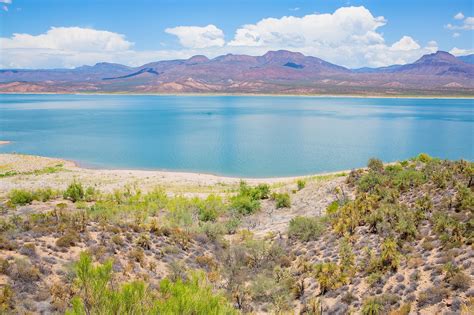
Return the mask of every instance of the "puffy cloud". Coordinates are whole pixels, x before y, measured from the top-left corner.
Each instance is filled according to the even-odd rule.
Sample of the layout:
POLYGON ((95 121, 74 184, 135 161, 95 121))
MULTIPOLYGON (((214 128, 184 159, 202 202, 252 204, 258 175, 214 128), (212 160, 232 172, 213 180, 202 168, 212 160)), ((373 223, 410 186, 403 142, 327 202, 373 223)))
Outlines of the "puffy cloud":
POLYGON ((108 51, 127 50, 134 44, 125 40, 125 36, 120 34, 88 28, 72 27, 53 27, 45 33, 38 35, 22 34, 16 33, 10 38, 0 38, 0 43, 3 49, 13 49, 17 48, 26 49, 30 48, 69 51, 108 51))
POLYGON ((222 30, 218 28, 214 25, 211 24, 204 27, 194 26, 181 26, 170 28, 165 29, 165 32, 177 36, 181 45, 187 48, 204 48, 216 46, 221 47, 225 44, 224 38, 224 34, 222 30))
MULTIPOLYGON (((467 17, 462 21, 463 23, 459 25, 454 25, 450 23, 445 26, 447 29, 452 30, 474 30, 474 17, 467 17)), ((459 19, 457 20, 461 20, 463 19, 459 19)))
POLYGON ((9 4, 13 3, 12 2, 11 0, 0 0, 0 3, 9 4))
POLYGON ((464 18, 464 14, 461 12, 457 13, 454 17, 454 19, 459 20, 463 20, 464 18))
POLYGON ((457 38, 461 36, 461 34, 457 32, 454 32, 452 36, 454 37, 452 38, 457 38))
POLYGON ((463 49, 455 47, 449 51, 452 54, 456 56, 461 56, 465 55, 474 54, 474 49, 463 49))
POLYGON ((124 35, 119 34, 107 31, 97 30, 89 28, 71 27, 53 27, 45 33, 37 35, 23 34, 15 33, 11 38, 0 38, 0 45, 2 48, 2 60, 0 66, 4 67, 49 67, 53 66, 60 67, 70 67, 84 64, 84 62, 107 60, 112 56, 128 51, 134 44, 126 40, 124 35))
POLYGON ((7 38, 0 38, 1 55, 0 68, 35 68, 72 67, 104 61, 137 66, 151 61, 188 58, 194 55, 203 54, 211 58, 225 53, 260 55, 270 50, 283 49, 297 51, 348 67, 379 66, 408 63, 420 58, 423 54, 435 52, 438 48, 437 42, 432 41, 421 47, 421 44, 409 36, 402 36, 398 41, 387 43, 379 29, 388 22, 382 16, 376 17, 364 7, 346 7, 329 14, 311 14, 299 17, 295 16, 287 16, 279 18, 266 18, 254 24, 246 24, 237 29, 233 38, 226 45, 223 31, 214 25, 200 26, 180 26, 166 29, 165 32, 177 36, 183 48, 177 49, 164 49, 152 51, 137 51, 133 49, 133 43, 126 39, 124 35, 108 31, 76 27, 55 27, 40 35, 16 34, 7 38))
POLYGON ((270 49, 284 49, 300 51, 308 55, 316 56, 334 63, 350 67, 373 66, 384 66, 396 63, 406 63, 414 61, 422 55, 433 51, 435 47, 431 45, 422 48, 415 40, 408 36, 404 36, 398 41, 390 45, 386 44, 384 37, 378 30, 388 22, 383 16, 373 16, 371 12, 364 7, 344 7, 337 9, 333 14, 312 14, 300 17, 290 16, 279 18, 266 18, 254 24, 244 25, 236 31, 234 38, 228 45, 243 52, 263 53, 270 49))
POLYGON ((383 43, 383 38, 375 30, 386 23, 383 17, 373 17, 369 10, 363 7, 345 7, 337 10, 332 14, 312 14, 301 17, 287 16, 280 18, 267 18, 262 20, 255 24, 247 24, 237 30, 234 39, 228 44, 231 46, 260 46, 280 44, 284 44, 290 46, 311 46, 324 44, 329 45, 353 42, 361 42, 366 44, 377 43, 383 43))
POLYGON ((391 47, 393 50, 406 51, 412 50, 416 50, 420 48, 420 45, 410 37, 408 36, 403 36, 400 40, 394 43, 391 47))

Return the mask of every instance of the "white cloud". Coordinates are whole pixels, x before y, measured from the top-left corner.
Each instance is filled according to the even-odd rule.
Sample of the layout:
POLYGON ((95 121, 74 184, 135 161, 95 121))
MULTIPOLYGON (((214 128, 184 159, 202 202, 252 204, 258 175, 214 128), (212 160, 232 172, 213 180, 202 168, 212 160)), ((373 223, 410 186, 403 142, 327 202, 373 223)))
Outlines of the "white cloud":
POLYGON ((461 12, 457 13, 454 17, 454 19, 459 20, 463 20, 464 18, 464 14, 461 12))
POLYGON ((13 3, 12 2, 12 0, 0 0, 0 3, 9 4, 13 3))
POLYGON ((452 36, 454 37, 452 38, 457 38, 461 36, 461 34, 457 32, 454 32, 452 36))
POLYGON ((189 48, 204 48, 216 46, 221 47, 225 44, 224 38, 224 34, 222 30, 218 28, 214 25, 211 24, 204 27, 194 26, 181 26, 170 28, 165 29, 165 32, 177 36, 182 46, 189 48))
POLYGON ((2 57, 1 66, 4 67, 70 67, 83 64, 92 60, 99 61, 115 54, 128 51, 134 44, 126 40, 124 35, 119 34, 107 31, 97 30, 89 28, 71 27, 53 27, 45 33, 37 35, 23 34, 15 33, 11 38, 0 38, 0 45, 2 48, 2 57))
POLYGON ((449 51, 452 54, 456 56, 461 56, 465 55, 474 54, 474 49, 463 49, 455 47, 449 51))
POLYGON ((54 27, 41 35, 17 34, 7 38, 0 38, 1 55, 0 68, 37 68, 72 67, 104 61, 137 66, 151 61, 188 58, 197 54, 203 54, 211 58, 225 53, 261 55, 270 50, 284 49, 301 52, 307 55, 319 57, 330 62, 350 67, 375 66, 384 66, 394 64, 402 64, 414 61, 424 54, 435 52, 438 48, 437 42, 432 41, 423 46, 409 35, 402 36, 398 41, 387 43, 380 29, 388 22, 382 17, 376 17, 364 7, 346 7, 329 14, 312 14, 299 17, 293 16, 263 19, 257 23, 244 25, 237 29, 233 38, 226 44, 222 30, 213 25, 200 26, 180 26, 166 29, 165 32, 177 36, 183 48, 177 49, 163 49, 151 51, 137 51, 133 49, 133 43, 120 34, 108 31, 76 27, 54 27))
POLYGON ((262 53, 270 49, 284 49, 300 51, 308 55, 316 56, 334 63, 350 67, 371 66, 383 66, 398 63, 412 62, 425 53, 432 52, 435 47, 429 45, 423 48, 411 37, 405 36, 391 46, 386 43, 382 33, 377 30, 387 23, 383 16, 374 17, 366 7, 343 7, 330 14, 312 14, 301 17, 287 16, 280 18, 266 18, 254 24, 247 24, 236 30, 234 38, 228 45, 245 52, 262 53))
POLYGON ((403 36, 400 40, 394 43, 391 47, 393 50, 406 51, 412 50, 416 50, 420 48, 420 45, 410 37, 408 36, 403 36))
POLYGON ((0 38, 0 42, 2 49, 13 49, 17 48, 26 49, 30 48, 41 49, 47 49, 65 51, 108 51, 127 50, 134 44, 125 40, 125 36, 120 34, 87 28, 73 27, 53 27, 44 34, 36 35, 15 33, 11 38, 0 38))
POLYGON ((8 12, 9 8, 8 10, 8 6, 4 5, 3 4, 2 9, 7 12, 8 12))
MULTIPOLYGON (((467 17, 462 21, 463 23, 459 25, 454 25, 450 23, 445 26, 447 29, 452 30, 474 30, 474 17, 467 17)), ((464 19, 464 16, 463 17, 464 19)))

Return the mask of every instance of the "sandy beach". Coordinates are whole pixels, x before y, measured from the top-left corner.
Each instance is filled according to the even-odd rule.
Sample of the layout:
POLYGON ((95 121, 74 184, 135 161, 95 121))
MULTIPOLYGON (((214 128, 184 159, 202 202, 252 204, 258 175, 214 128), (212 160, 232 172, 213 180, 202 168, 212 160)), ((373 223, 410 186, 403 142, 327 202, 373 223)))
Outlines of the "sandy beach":
POLYGON ((80 167, 75 162, 61 159, 19 154, 0 154, 0 174, 16 174, 0 177, 0 194, 5 195, 9 190, 17 188, 33 189, 45 187, 56 189, 65 189, 72 181, 77 180, 87 186, 92 186, 104 192, 110 192, 128 185, 135 185, 145 192, 159 186, 166 187, 166 190, 172 193, 193 194, 224 193, 231 191, 237 187, 242 179, 252 185, 263 183, 267 183, 275 187, 281 187, 294 184, 298 178, 333 178, 346 171, 295 177, 263 178, 244 178, 230 177, 201 173, 163 171, 155 170, 96 169, 80 167))

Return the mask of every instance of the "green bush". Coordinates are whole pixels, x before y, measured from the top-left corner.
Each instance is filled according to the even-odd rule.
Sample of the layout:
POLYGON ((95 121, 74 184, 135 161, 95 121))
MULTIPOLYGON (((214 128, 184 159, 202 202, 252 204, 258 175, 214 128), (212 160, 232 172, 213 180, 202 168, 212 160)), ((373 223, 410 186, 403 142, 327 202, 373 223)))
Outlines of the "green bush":
POLYGON ((246 182, 242 181, 240 182, 239 191, 239 195, 245 195, 250 197, 251 199, 256 200, 267 199, 269 196, 270 190, 270 186, 267 184, 260 184, 254 187, 249 186, 246 182))
POLYGON ((419 161, 423 163, 427 163, 433 160, 433 158, 427 154, 425 153, 420 153, 416 158, 417 161, 419 161))
POLYGON ((301 190, 306 187, 306 180, 302 179, 298 179, 297 182, 298 191, 299 190, 301 190))
POLYGON ((259 201, 251 198, 250 196, 246 195, 238 195, 231 198, 231 202, 230 207, 233 210, 238 212, 239 214, 246 215, 252 214, 259 210, 261 206, 259 201))
POLYGON ((10 201, 13 205, 25 205, 30 203, 34 200, 34 196, 31 192, 24 190, 18 189, 14 189, 9 193, 9 197, 10 201))
POLYGON ((201 201, 198 206, 198 216, 201 221, 215 221, 219 215, 225 211, 225 206, 223 202, 221 197, 214 195, 209 195, 206 199, 201 201))
POLYGON ((335 263, 331 262, 326 263, 321 263, 314 266, 315 273, 315 277, 319 284, 321 292, 323 295, 330 290, 336 289, 348 283, 348 279, 346 275, 343 271, 341 267, 335 263))
POLYGON ((178 278, 176 282, 166 279, 162 280, 160 284, 160 291, 165 298, 158 301, 155 309, 157 314, 233 314, 237 314, 236 310, 229 304, 223 295, 213 293, 211 286, 207 282, 204 274, 200 272, 190 273, 189 279, 185 282, 178 278))
POLYGON ((290 197, 288 193, 273 193, 272 195, 272 199, 275 200, 276 208, 287 208, 291 207, 291 202, 290 197))
POLYGON ((305 242, 318 239, 324 230, 325 226, 324 225, 319 218, 305 217, 299 216, 292 219, 289 224, 288 235, 289 238, 295 238, 305 242))
POLYGON ((381 301, 377 298, 370 298, 366 300, 365 300, 362 307, 362 314, 365 315, 378 315, 383 313, 383 305, 381 301))
POLYGON ((64 198, 67 199, 71 200, 73 202, 79 201, 84 199, 85 193, 82 184, 75 181, 69 185, 63 195, 64 198))
POLYGON ((372 171, 380 173, 384 171, 384 167, 383 163, 380 159, 374 158, 370 158, 372 159, 369 159, 367 166, 372 171))

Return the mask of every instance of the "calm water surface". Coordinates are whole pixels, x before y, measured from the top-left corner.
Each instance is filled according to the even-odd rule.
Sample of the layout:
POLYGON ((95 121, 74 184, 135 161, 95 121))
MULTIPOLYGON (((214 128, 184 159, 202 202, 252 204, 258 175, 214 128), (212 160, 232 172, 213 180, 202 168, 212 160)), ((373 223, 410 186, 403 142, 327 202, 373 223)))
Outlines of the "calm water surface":
POLYGON ((376 156, 386 161, 405 159, 423 152, 443 158, 474 160, 473 138, 474 132, 474 105, 472 100, 327 98, 297 97, 179 96, 52 95, 0 95, 0 139, 13 141, 10 145, 0 146, 0 152, 15 152, 71 159, 92 167, 139 169, 159 169, 202 172, 249 177, 287 176, 348 169, 365 165, 368 158, 376 156))

